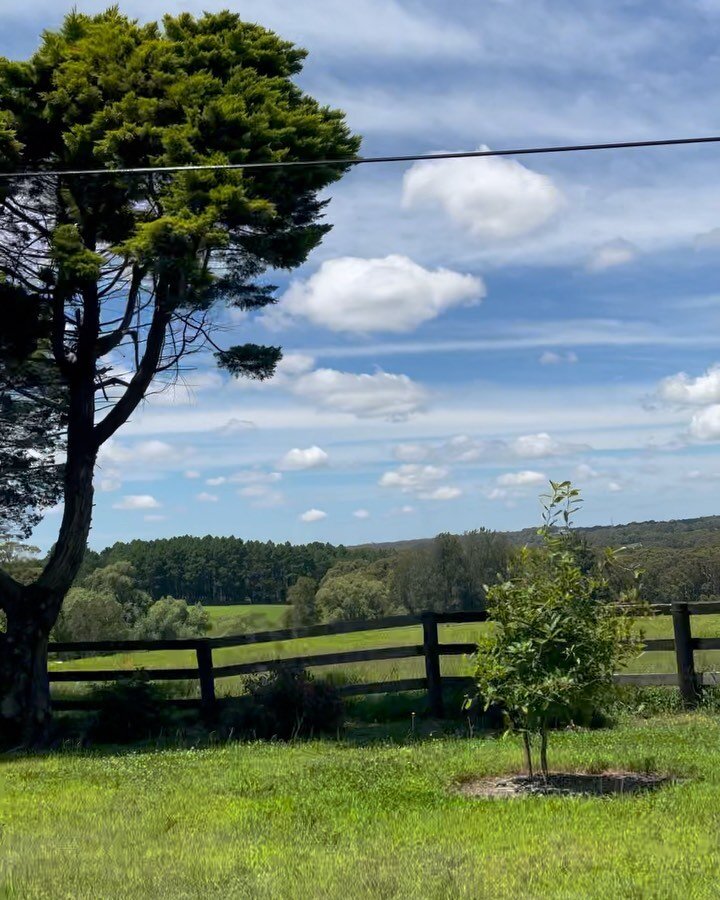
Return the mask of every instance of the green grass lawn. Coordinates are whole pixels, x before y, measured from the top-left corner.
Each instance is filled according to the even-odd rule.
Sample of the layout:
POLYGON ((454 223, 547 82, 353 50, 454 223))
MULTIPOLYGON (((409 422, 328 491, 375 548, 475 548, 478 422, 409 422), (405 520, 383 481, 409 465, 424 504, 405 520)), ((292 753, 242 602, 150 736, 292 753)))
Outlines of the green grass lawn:
MULTIPOLYGON (((401 646, 422 643, 422 628, 418 625, 403 628, 311 638, 216 650, 213 655, 216 665, 343 651, 375 647, 401 646)), ((52 662, 51 667, 64 669, 119 669, 195 667, 196 661, 193 651, 153 651, 52 662)), ((209 608, 213 623, 213 633, 225 635, 281 627, 285 606, 246 606, 209 608)), ((325 667, 317 672, 341 673, 344 678, 359 681, 390 681, 402 678, 422 677, 424 673, 424 659, 418 658, 357 663, 340 667, 325 667)), ((653 652, 644 654, 629 664, 626 670, 634 672, 675 672, 676 668, 674 652, 653 652)), ((441 625, 440 638, 442 642, 473 642, 487 625, 441 625)), ((642 621, 641 628, 647 638, 672 637, 671 617, 654 617, 642 621)), ((695 636, 720 636, 720 615, 692 617, 692 625, 695 636)), ((443 675, 471 674, 472 657, 445 657, 441 663, 443 675)), ((720 651, 704 651, 696 654, 697 671, 720 671, 720 651)), ((239 678, 218 679, 217 688, 219 696, 242 692, 243 679, 239 678)), ((86 685, 63 684, 54 686, 56 696, 80 693, 88 689, 86 685)))
POLYGON ((45 756, 0 759, 0 898, 99 898, 218 897, 287 898, 538 898, 715 898, 720 884, 720 720, 705 713, 626 723, 612 730, 553 734, 550 766, 556 769, 643 769, 648 765, 685 779, 648 796, 579 799, 532 797, 507 801, 469 799, 452 790, 463 777, 517 771, 522 758, 517 740, 441 738, 399 744, 336 742, 231 744, 211 749, 50 754, 45 756))
POLYGON ((212 627, 210 636, 223 636, 250 631, 272 630, 284 627, 284 618, 289 606, 284 604, 245 604, 241 605, 217 606, 205 606, 210 619, 212 627))

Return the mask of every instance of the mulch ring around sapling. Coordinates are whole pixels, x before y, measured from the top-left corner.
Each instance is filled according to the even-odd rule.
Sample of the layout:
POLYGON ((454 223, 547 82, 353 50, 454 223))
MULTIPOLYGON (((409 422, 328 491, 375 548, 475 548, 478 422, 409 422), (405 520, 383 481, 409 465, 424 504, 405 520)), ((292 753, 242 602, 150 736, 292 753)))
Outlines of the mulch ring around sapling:
POLYGON ((669 776, 657 774, 645 774, 633 772, 611 772, 600 774, 572 773, 553 772, 549 774, 546 780, 541 774, 530 777, 526 775, 510 775, 487 777, 465 781, 459 785, 458 792, 467 797, 482 799, 507 799, 538 795, 567 796, 615 796, 645 793, 659 788, 676 780, 669 776))

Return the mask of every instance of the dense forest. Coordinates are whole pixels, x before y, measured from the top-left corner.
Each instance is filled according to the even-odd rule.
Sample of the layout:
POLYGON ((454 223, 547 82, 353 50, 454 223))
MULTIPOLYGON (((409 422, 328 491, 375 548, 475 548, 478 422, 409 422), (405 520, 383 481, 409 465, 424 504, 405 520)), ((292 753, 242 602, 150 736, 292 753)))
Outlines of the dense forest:
MULTIPOLYGON (((650 520, 617 525, 578 526, 574 529, 577 534, 585 538, 590 545, 598 547, 624 547, 640 543, 643 548, 697 548, 720 545, 720 515, 694 518, 662 521, 650 520)), ((427 547, 432 541, 431 537, 421 539, 363 544, 360 548, 389 552, 427 547)), ((496 532, 515 546, 540 544, 536 527, 529 527, 518 531, 496 532)))
MULTIPOLYGON (((655 548, 687 548, 692 549, 720 546, 720 515, 687 519, 662 521, 651 520, 618 525, 579 527, 575 530, 594 547, 619 547, 640 544, 644 549, 655 548)), ((527 543, 532 544, 537 541, 537 533, 535 529, 530 528, 507 533, 507 537, 515 544, 521 545, 527 543)))
POLYGON ((168 595, 206 604, 241 603, 285 603, 288 589, 301 575, 320 580, 332 566, 341 560, 375 558, 383 554, 371 549, 351 549, 318 542, 304 545, 278 544, 271 542, 247 541, 233 537, 179 537, 147 541, 136 540, 126 543, 119 542, 98 553, 89 550, 80 577, 85 577, 93 570, 121 561, 130 562, 135 569, 138 585, 155 600, 168 595))
MULTIPOLYGON (((501 534, 483 529, 461 535, 441 534, 432 539, 349 548, 323 543, 296 545, 207 536, 117 543, 100 552, 89 551, 59 628, 73 637, 110 634, 197 633, 206 623, 192 604, 288 603, 288 624, 301 625, 344 619, 367 618, 427 610, 459 610, 483 608, 486 588, 505 575, 510 559, 520 545, 537 543, 536 529, 501 534)), ((635 567, 642 571, 641 594, 649 603, 720 599, 720 516, 692 519, 576 529, 588 565, 604 547, 624 547, 617 572, 618 586, 635 567)), ((22 581, 31 580, 40 561, 20 545, 0 545, 2 562, 22 581)))
MULTIPOLYGON (((352 609, 393 611, 429 608, 472 608, 483 604, 483 584, 492 583, 505 568, 511 548, 537 542, 537 530, 530 528, 501 534, 482 529, 462 536, 440 535, 436 538, 387 544, 376 544, 350 548, 322 543, 300 545, 265 543, 229 537, 177 537, 173 539, 117 543, 99 553, 89 552, 83 574, 121 560, 133 563, 139 586, 157 600, 167 595, 205 603, 286 603, 289 589, 301 578, 309 579, 319 593, 318 617, 348 617, 352 609)), ((639 522, 620 525, 577 528, 576 532, 591 548, 628 547, 623 556, 628 565, 639 565, 644 572, 643 593, 648 602, 667 602, 720 596, 720 516, 680 520, 639 522)), ((304 597, 309 595, 309 581, 304 581, 304 597)))

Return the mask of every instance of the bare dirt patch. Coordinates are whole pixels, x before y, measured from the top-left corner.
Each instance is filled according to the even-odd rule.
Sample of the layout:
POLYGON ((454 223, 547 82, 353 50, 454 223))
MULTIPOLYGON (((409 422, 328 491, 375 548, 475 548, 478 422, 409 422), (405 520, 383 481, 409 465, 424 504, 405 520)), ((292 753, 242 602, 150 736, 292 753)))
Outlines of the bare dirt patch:
POLYGON ((644 774, 629 772, 614 772, 599 774, 573 773, 550 773, 546 780, 541 776, 530 777, 525 775, 487 777, 464 782, 459 788, 459 792, 465 796, 483 799, 503 799, 537 795, 588 796, 613 796, 643 793, 660 788, 672 780, 669 776, 654 774, 644 774))

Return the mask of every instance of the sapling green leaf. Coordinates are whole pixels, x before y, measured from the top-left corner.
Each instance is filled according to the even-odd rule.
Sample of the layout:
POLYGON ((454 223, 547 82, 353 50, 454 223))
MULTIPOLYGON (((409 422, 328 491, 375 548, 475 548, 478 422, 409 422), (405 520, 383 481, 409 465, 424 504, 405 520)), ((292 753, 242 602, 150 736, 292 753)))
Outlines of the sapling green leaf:
POLYGON ((543 521, 538 533, 542 538, 542 548, 523 547, 511 567, 508 579, 487 589, 488 612, 496 627, 479 641, 475 675, 478 694, 486 706, 499 705, 507 716, 508 730, 522 734, 528 773, 532 775, 532 737, 540 737, 540 769, 546 778, 548 731, 554 721, 571 721, 575 711, 597 704, 611 687, 613 674, 642 649, 641 638, 634 615, 642 611, 636 583, 629 589, 615 589, 608 577, 618 553, 610 551, 594 556, 588 564, 586 549, 573 532, 573 517, 582 504, 580 493, 569 481, 551 482, 551 493, 541 499, 544 510, 543 521))

